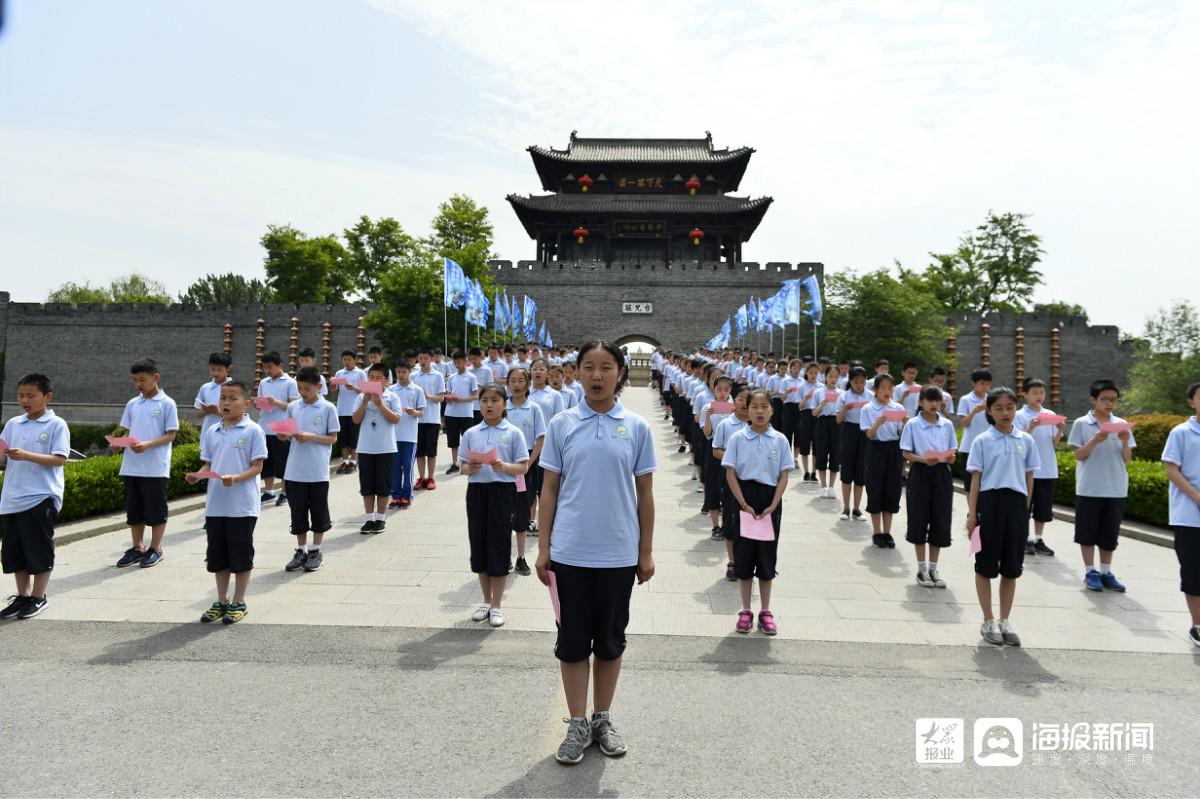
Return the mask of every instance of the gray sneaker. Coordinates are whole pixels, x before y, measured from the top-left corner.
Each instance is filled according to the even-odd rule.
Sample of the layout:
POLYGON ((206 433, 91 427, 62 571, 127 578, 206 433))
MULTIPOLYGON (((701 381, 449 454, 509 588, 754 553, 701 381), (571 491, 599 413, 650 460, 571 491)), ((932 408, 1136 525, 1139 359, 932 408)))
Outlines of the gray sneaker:
POLYGON ((610 757, 620 757, 626 755, 627 747, 623 740, 613 726, 610 717, 600 717, 594 713, 591 722, 591 738, 596 742, 603 754, 610 757))
POLYGON ((929 573, 929 577, 937 588, 946 588, 947 586, 946 582, 940 575, 938 570, 935 566, 930 568, 929 573))
POLYGON ((1019 647, 1021 644, 1020 638, 1006 619, 999 622, 999 628, 1004 645, 1019 647))
POLYGON ((323 556, 321 550, 309 550, 303 568, 305 572, 311 572, 320 569, 323 561, 323 556))
POLYGON ((1000 627, 995 619, 990 619, 981 624, 981 633, 985 641, 993 645, 1002 646, 1005 644, 1005 640, 1001 632, 1000 627))
POLYGON ((285 571, 292 572, 302 569, 307 559, 307 554, 304 549, 296 548, 293 557, 285 566, 285 571))
POLYGON ((916 574, 916 583, 925 587, 935 587, 935 583, 931 578, 928 572, 921 570, 916 574))
POLYGON ((586 749, 592 742, 592 729, 586 719, 564 719, 569 725, 566 737, 556 752, 556 760, 560 763, 571 765, 577 764, 582 761, 586 749))

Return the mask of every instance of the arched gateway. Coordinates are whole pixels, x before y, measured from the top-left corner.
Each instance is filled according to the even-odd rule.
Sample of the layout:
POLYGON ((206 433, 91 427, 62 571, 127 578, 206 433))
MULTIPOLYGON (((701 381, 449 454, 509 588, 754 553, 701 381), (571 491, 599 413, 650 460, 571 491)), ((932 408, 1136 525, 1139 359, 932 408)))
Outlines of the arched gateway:
POLYGON ((701 139, 613 139, 579 138, 573 132, 567 150, 529 147, 545 195, 507 197, 536 247, 536 261, 492 261, 493 277, 512 294, 527 294, 536 299, 555 338, 564 342, 599 336, 612 339, 645 338, 673 349, 689 348, 711 337, 731 313, 750 296, 768 297, 776 292, 784 280, 824 274, 821 263, 742 263, 742 245, 751 238, 772 200, 734 196, 754 149, 714 149, 710 133, 701 139))

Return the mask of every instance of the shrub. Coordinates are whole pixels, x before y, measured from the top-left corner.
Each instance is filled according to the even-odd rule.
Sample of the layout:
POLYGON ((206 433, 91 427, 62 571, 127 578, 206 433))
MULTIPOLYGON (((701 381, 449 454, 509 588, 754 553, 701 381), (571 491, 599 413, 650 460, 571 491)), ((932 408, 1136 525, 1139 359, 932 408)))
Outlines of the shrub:
MULTIPOLYGON (((1125 518, 1164 527, 1168 526, 1169 483, 1163 465, 1157 462, 1135 460, 1127 464, 1129 475, 1129 489, 1125 510, 1125 518)), ((1055 496, 1056 503, 1074 506, 1076 498, 1075 489, 1075 473, 1077 462, 1072 451, 1057 451, 1059 473, 1055 496)))
MULTIPOLYGON (((185 419, 179 419, 179 425, 174 441, 174 446, 178 447, 184 445, 192 444, 199 445, 200 431, 195 425, 185 419)), ((128 434, 128 430, 122 426, 118 426, 106 431, 106 434, 117 436, 123 436, 128 434)))
POLYGON ((86 453, 102 450, 108 447, 105 436, 114 434, 114 425, 69 425, 72 448, 81 452, 86 453))
POLYGON ((1159 462, 1168 435, 1173 428, 1186 420, 1187 416, 1163 413, 1156 413, 1124 417, 1129 421, 1135 422, 1134 435, 1137 445, 1132 451, 1134 460, 1159 462))

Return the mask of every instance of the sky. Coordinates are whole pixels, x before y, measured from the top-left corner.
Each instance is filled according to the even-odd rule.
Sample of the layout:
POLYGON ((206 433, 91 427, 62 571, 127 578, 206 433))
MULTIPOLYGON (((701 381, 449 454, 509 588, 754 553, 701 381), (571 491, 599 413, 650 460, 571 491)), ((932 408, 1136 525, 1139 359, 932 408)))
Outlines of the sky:
POLYGON ((462 192, 490 208, 500 258, 532 259, 535 250, 504 198, 510 192, 542 194, 526 146, 565 146, 573 129, 581 136, 701 137, 710 130, 717 146, 757 148, 738 193, 776 200, 743 253, 747 261, 821 261, 828 272, 926 265, 929 251, 948 251, 990 211, 1027 213, 1046 250, 1037 300, 1081 303, 1093 321, 1140 333, 1147 316, 1176 299, 1200 300, 1193 244, 1199 177, 1200 2, 984 2, 607 2, 599 5, 525 1, 332 0, 180 1, 7 0, 0 54, 0 287, 18 301, 39 301, 65 280, 100 283, 135 270, 159 278, 175 294, 208 272, 261 276, 261 237, 269 224, 291 224, 314 235, 340 232, 363 215, 395 217, 411 234, 425 234, 441 200, 462 192))

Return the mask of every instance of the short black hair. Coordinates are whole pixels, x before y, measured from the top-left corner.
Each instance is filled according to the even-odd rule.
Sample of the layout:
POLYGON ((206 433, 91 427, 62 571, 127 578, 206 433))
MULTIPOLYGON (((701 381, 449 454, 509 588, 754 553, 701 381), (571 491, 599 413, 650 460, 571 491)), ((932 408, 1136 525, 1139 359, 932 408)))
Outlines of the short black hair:
POLYGON ((890 366, 890 361, 885 358, 881 358, 876 361, 875 366, 877 368, 880 366, 890 366))
POLYGON ((311 384, 320 385, 321 381, 321 376, 315 366, 306 366, 299 369, 295 378, 296 382, 302 382, 311 384))
POLYGON ((993 379, 992 373, 986 369, 977 369, 972 371, 970 377, 971 382, 974 383, 981 381, 987 381, 991 382, 993 379))
POLYGON ((903 364, 902 371, 910 369, 915 369, 919 368, 917 363, 911 361, 907 361, 903 364))
POLYGON ((944 367, 940 366, 934 366, 930 371, 930 376, 943 376, 947 375, 947 371, 944 367))
POLYGON ((386 376, 389 372, 388 367, 381 361, 377 363, 370 364, 367 370, 368 374, 375 373, 380 373, 386 376))
POLYGON ((882 381, 886 381, 893 386, 894 386, 896 382, 892 375, 888 372, 877 373, 874 379, 873 390, 878 390, 882 381))
POLYGON ((236 388, 240 390, 244 397, 249 397, 251 392, 249 386, 244 381, 238 380, 231 380, 222 385, 221 389, 228 388, 236 388))
POLYGON ((1089 395, 1093 398, 1098 398, 1103 391, 1110 390, 1116 392, 1120 397, 1120 390, 1115 382, 1110 379, 1100 379, 1093 382, 1089 388, 1089 395))
POLYGON ((159 372, 156 362, 152 359, 142 359, 133 363, 130 370, 130 374, 148 374, 153 375, 159 372))
POLYGON ((396 369, 400 369, 411 370, 412 366, 411 361, 406 358, 401 358, 395 362, 394 367, 396 369))
POLYGON ((476 346, 477 347, 471 347, 467 353, 471 356, 482 356, 483 352, 481 348, 476 346))
POLYGON ((316 355, 314 350, 310 347, 302 348, 298 353, 298 357, 305 358, 314 358, 315 360, 316 355))
POLYGON ((223 366, 229 368, 232 362, 231 355, 222 351, 211 353, 208 359, 209 365, 223 366))
POLYGON ((368 350, 368 354, 382 354, 382 348, 376 345, 377 346, 371 346, 368 350))
POLYGON ((464 359, 467 357, 461 349, 454 349, 451 354, 452 360, 457 360, 464 359))
POLYGON ((1189 384, 1186 391, 1186 398, 1189 400, 1193 399, 1198 390, 1200 392, 1200 381, 1196 381, 1189 384))
POLYGON ((355 351, 347 349, 342 351, 341 356, 343 358, 349 356, 353 358, 358 357, 355 351))
POLYGON ((282 365, 282 361, 280 353, 276 351, 271 351, 266 353, 262 357, 262 361, 263 365, 270 364, 282 365))
POLYGON ((39 373, 28 373, 20 378, 18 382, 18 387, 30 385, 34 386, 41 394, 48 394, 52 393, 53 389, 51 381, 46 375, 39 373))
POLYGON ((860 377, 866 378, 867 374, 866 369, 860 365, 856 365, 851 368, 848 373, 848 379, 851 380, 860 377))
POLYGON ((428 347, 421 347, 417 352, 418 356, 421 355, 428 355, 432 356, 432 350, 428 347))
POLYGON ((1033 388, 1047 388, 1046 384, 1043 380, 1036 378, 1028 378, 1024 381, 1022 391, 1027 392, 1033 388))

